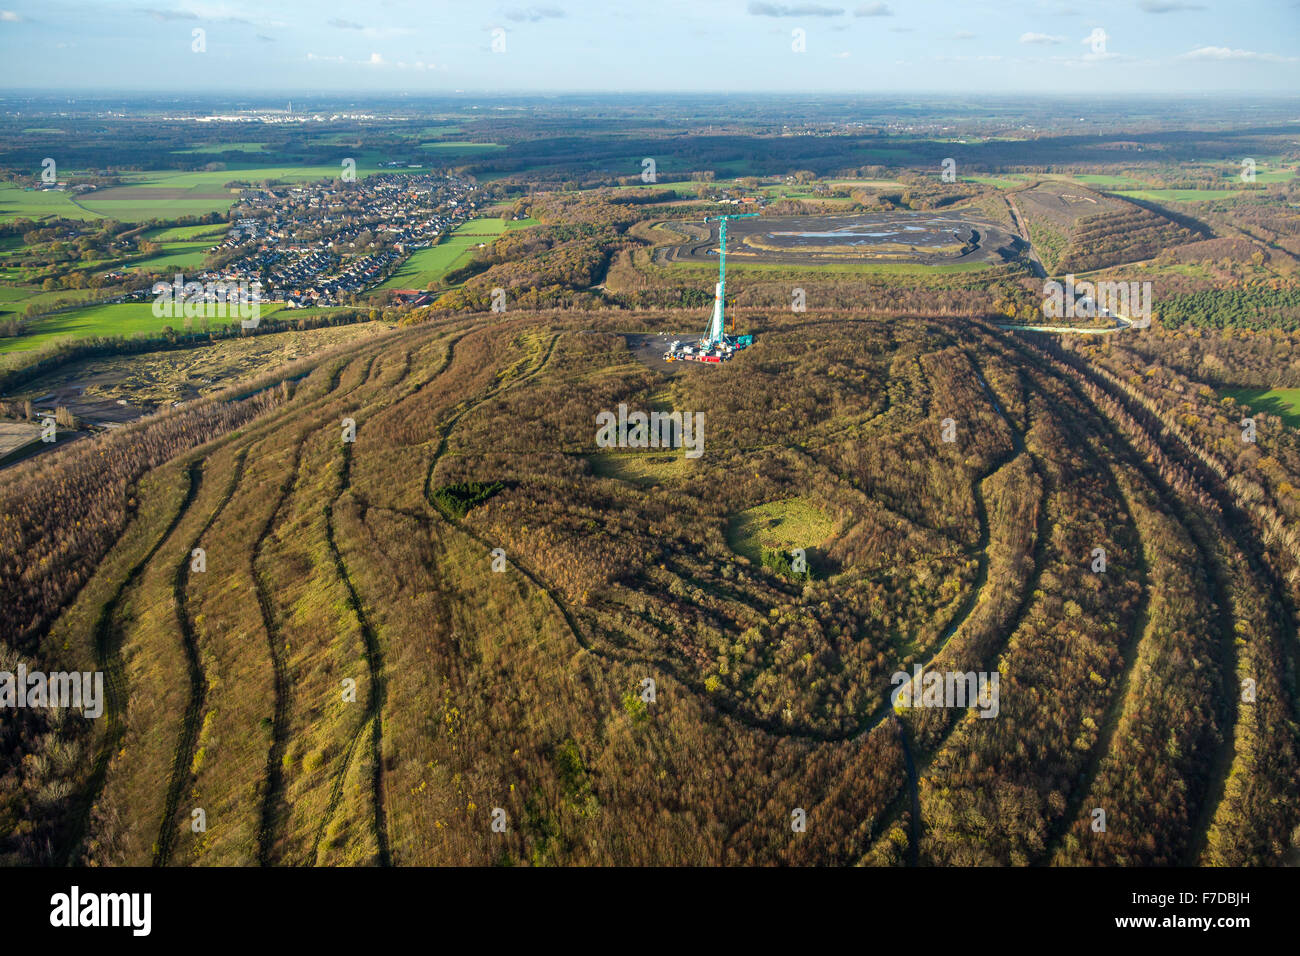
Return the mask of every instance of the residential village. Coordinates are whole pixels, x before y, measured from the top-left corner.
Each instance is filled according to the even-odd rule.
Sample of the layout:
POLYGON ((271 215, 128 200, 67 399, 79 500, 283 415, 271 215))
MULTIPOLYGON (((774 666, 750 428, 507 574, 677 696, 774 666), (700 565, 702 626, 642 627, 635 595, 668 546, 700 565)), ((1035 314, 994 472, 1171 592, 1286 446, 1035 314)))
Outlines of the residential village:
MULTIPOLYGON (((480 204, 477 186, 453 175, 423 174, 381 174, 350 182, 340 180, 245 190, 232 212, 233 220, 223 242, 212 251, 211 266, 184 279, 200 283, 260 283, 262 302, 282 302, 288 308, 352 305, 386 279, 413 251, 431 246, 475 214, 480 204)), ((149 292, 142 289, 127 298, 145 299, 149 292)))

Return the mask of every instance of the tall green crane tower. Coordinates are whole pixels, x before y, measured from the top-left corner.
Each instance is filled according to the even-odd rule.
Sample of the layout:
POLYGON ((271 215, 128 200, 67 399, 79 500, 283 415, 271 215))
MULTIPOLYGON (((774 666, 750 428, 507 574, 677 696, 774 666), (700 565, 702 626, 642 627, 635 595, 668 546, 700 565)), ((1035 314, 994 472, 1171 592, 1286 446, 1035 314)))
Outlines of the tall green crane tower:
POLYGON ((703 341, 701 345, 706 348, 722 344, 725 326, 724 321, 725 297, 725 265, 727 226, 728 220, 757 217, 758 213, 749 213, 706 217, 705 223, 716 222, 720 223, 719 279, 715 289, 715 301, 713 313, 703 341))

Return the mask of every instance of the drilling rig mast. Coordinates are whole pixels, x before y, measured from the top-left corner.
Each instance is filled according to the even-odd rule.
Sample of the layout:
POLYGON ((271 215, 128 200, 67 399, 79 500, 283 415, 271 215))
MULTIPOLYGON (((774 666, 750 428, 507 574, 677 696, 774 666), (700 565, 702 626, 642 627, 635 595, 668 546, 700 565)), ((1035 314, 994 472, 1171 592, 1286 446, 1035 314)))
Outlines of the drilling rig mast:
POLYGON ((694 346, 683 346, 681 342, 673 342, 664 358, 669 361, 690 359, 703 362, 716 363, 730 359, 736 350, 745 348, 751 343, 752 337, 747 335, 738 337, 727 335, 725 323, 725 271, 727 224, 731 219, 752 218, 757 217, 758 213, 749 213, 707 217, 704 223, 719 222, 719 279, 715 286, 715 297, 713 311, 703 338, 694 346))

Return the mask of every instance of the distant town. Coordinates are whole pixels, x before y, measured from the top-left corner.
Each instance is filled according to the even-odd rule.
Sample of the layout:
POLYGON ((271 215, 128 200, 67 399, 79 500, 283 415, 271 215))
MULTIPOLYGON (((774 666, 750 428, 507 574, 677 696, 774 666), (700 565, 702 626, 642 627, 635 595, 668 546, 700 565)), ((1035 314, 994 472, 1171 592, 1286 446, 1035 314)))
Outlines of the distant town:
MULTIPOLYGON (((263 301, 283 303, 287 308, 351 305, 383 281, 415 250, 429 247, 474 214, 479 204, 474 197, 478 187, 456 176, 380 174, 356 181, 284 186, 245 190, 236 209, 236 216, 223 242, 213 249, 218 264, 186 278, 196 282, 261 283, 263 301)), ((131 292, 120 301, 140 301, 150 296, 148 289, 131 292)))

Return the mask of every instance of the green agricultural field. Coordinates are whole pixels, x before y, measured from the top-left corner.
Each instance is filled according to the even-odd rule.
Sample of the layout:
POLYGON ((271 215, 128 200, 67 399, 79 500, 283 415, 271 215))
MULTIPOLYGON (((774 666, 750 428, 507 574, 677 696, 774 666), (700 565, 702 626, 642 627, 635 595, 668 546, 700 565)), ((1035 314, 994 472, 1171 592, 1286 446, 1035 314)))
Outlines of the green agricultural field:
MULTIPOLYGON (((509 203, 500 203, 480 210, 480 214, 471 221, 490 219, 498 219, 511 208, 509 203)), ((537 219, 530 217, 518 221, 504 220, 507 229, 521 228, 540 224, 537 219)))
MULTIPOLYGON (((128 184, 117 188, 138 190, 155 189, 181 190, 193 193, 210 193, 223 191, 226 183, 234 181, 256 183, 271 180, 287 182, 305 182, 339 177, 342 163, 310 166, 258 165, 229 165, 226 170, 178 171, 172 170, 144 172, 130 175, 128 184)), ((357 175, 368 175, 380 172, 391 172, 358 160, 357 175)))
POLYGON ((487 235, 496 236, 506 232, 506 222, 496 217, 477 217, 460 224, 452 233, 453 237, 458 236, 482 236, 487 235))
POLYGON ((832 188, 839 187, 876 189, 901 189, 906 188, 904 183, 895 180, 883 179, 846 179, 842 180, 834 179, 827 182, 832 188))
POLYGON ((229 223, 222 222, 214 224, 207 224, 161 228, 148 230, 143 237, 156 242, 173 242, 193 240, 199 237, 211 237, 215 239, 224 236, 229 227, 229 223))
POLYGON ((1257 170, 1256 175, 1256 182, 1266 184, 1284 182, 1288 182, 1296 176, 1296 172, 1288 168, 1265 170, 1257 170))
MULTIPOLYGON (((26 351, 63 338, 82 338, 96 336, 129 336, 141 333, 155 334, 170 326, 179 330, 184 328, 185 319, 154 317, 151 302, 91 306, 41 318, 32 322, 27 333, 17 338, 0 340, 0 353, 26 351)), ((284 309, 278 303, 262 306, 261 317, 267 319, 284 309)), ((234 318, 215 318, 208 320, 212 327, 229 324, 238 320, 237 314, 234 318)), ((324 311, 325 310, 288 310, 288 316, 306 316, 324 311)), ((203 319, 193 319, 194 326, 200 329, 203 319)))
POLYGON ((269 147, 267 143, 249 142, 234 142, 236 143, 209 144, 171 152, 178 154, 216 154, 228 152, 255 153, 265 152, 269 147))
POLYGON ((537 225, 537 221, 533 219, 507 222, 495 217, 482 217, 468 220, 457 227, 449 237, 437 245, 416 251, 388 280, 379 287, 379 291, 398 289, 425 289, 431 284, 439 282, 447 272, 466 264, 480 245, 509 230, 537 225))
POLYGON ((96 290, 57 290, 46 292, 34 286, 17 285, 0 287, 0 320, 20 314, 30 305, 47 306, 61 299, 83 298, 90 299, 103 294, 96 290))
POLYGON ((471 220, 462 226, 468 226, 473 223, 472 233, 480 235, 485 234, 498 235, 503 232, 540 225, 537 219, 529 217, 519 220, 501 220, 495 210, 488 210, 484 216, 471 220), (497 226, 490 225, 493 221, 498 222, 497 226))
POLYGON ((520 226, 520 223, 510 223, 497 217, 477 217, 466 221, 457 227, 453 232, 453 236, 482 236, 486 235, 495 236, 502 234, 510 228, 520 226))
POLYGON ((153 219, 165 220, 188 216, 199 216, 214 212, 225 212, 236 198, 232 194, 231 198, 162 198, 155 195, 150 196, 142 194, 141 198, 131 198, 91 201, 82 204, 84 209, 98 217, 114 219, 124 222, 141 222, 153 219))
POLYGON ((395 289, 425 289, 429 284, 439 282, 446 273, 468 261, 482 239, 470 236, 453 236, 436 245, 414 252, 378 290, 383 291, 395 289))
MULTIPOLYGON (((674 192, 680 198, 694 200, 698 198, 698 188, 710 187, 722 190, 740 190, 750 194, 760 195, 771 201, 782 199, 813 199, 825 202, 837 202, 846 203, 852 201, 846 198, 819 195, 809 186, 781 183, 760 185, 752 189, 742 186, 739 181, 741 176, 717 178, 709 183, 690 181, 673 181, 654 183, 638 183, 609 187, 600 187, 618 191, 641 190, 658 190, 674 192)), ((846 187, 852 189, 880 190, 905 188, 905 184, 894 180, 880 179, 833 179, 822 181, 831 188, 846 187)))
POLYGON ((1135 189, 1141 189, 1147 185, 1143 182, 1126 176, 1106 174, 1080 174, 1068 177, 1073 180, 1087 185, 1098 186, 1106 188, 1135 189))
POLYGON ((664 183, 635 183, 624 185, 601 187, 603 189, 607 189, 617 192, 655 190, 671 191, 679 197, 696 198, 696 187, 700 184, 681 182, 666 182, 664 183))
POLYGON ((1237 198, 1248 192, 1242 189, 1221 190, 1199 189, 1140 189, 1138 190, 1115 190, 1116 195, 1126 198, 1132 198, 1155 202, 1198 202, 1237 198))
POLYGON ((1231 397, 1255 412, 1275 415, 1294 428, 1300 428, 1300 388, 1259 389, 1255 388, 1223 388, 1219 390, 1222 395, 1231 397))
MULTIPOLYGON (((226 211, 238 197, 238 190, 226 188, 226 184, 232 182, 262 183, 266 181, 303 182, 334 178, 340 175, 341 165, 281 166, 230 164, 226 170, 183 171, 163 170, 125 174, 123 185, 84 194, 76 199, 62 192, 43 192, 10 185, 0 185, 0 221, 21 217, 38 218, 53 216, 75 219, 113 218, 125 222, 164 219, 226 211)), ((380 172, 401 172, 405 170, 380 170, 378 154, 357 154, 357 174, 362 177, 380 172)))
POLYGON ((76 205, 69 194, 61 191, 47 191, 28 189, 11 184, 0 184, 0 222, 23 218, 36 220, 48 217, 57 217, 79 220, 92 220, 103 218, 100 214, 76 205))
POLYGON ((442 151, 447 150, 461 152, 471 152, 502 149, 506 148, 503 144, 488 142, 451 141, 436 141, 419 144, 421 149, 442 151))
POLYGON ((125 268, 131 271, 166 271, 170 268, 193 269, 201 267, 213 243, 209 241, 167 243, 162 251, 145 259, 130 263, 125 268))
POLYGON ((35 294, 36 290, 30 287, 0 286, 0 320, 6 320, 21 314, 27 304, 28 299, 35 294))

